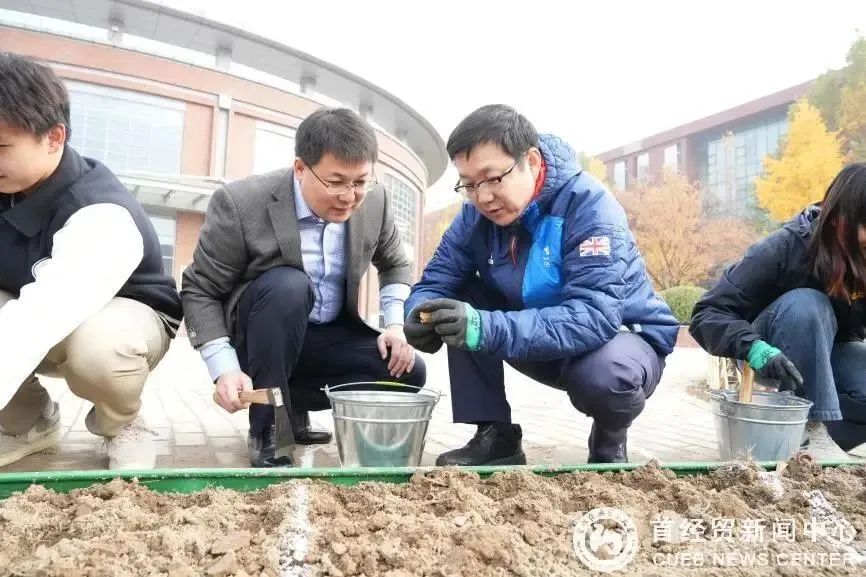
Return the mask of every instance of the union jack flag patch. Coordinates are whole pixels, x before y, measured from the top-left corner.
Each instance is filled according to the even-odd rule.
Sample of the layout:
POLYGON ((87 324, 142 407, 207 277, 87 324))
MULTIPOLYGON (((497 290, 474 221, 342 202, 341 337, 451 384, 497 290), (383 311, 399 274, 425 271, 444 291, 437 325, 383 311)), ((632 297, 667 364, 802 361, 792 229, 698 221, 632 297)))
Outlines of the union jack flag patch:
POLYGON ((582 242, 579 246, 579 257, 600 256, 610 256, 611 252, 610 239, 608 236, 602 236, 600 237, 592 237, 582 242))

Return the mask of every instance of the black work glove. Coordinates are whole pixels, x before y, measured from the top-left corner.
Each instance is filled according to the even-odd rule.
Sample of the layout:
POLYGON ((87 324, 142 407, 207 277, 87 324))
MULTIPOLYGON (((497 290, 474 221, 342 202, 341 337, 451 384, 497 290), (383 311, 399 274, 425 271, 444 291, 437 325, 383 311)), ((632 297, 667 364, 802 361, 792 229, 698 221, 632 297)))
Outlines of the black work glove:
POLYGON ((803 377, 793 363, 778 349, 761 340, 754 342, 749 352, 750 367, 763 379, 771 379, 778 384, 778 391, 796 391, 803 383, 803 377))
POLYGON ((764 379, 772 379, 779 384, 778 391, 796 391, 803 383, 803 378, 796 367, 784 354, 780 353, 770 359, 764 367, 760 370, 755 372, 764 379))
POLYGON ((430 313, 429 321, 443 342, 449 346, 471 351, 478 351, 481 345, 482 330, 480 314, 470 304, 454 299, 441 298, 423 302, 418 308, 421 313, 430 313))
POLYGON ((443 342, 432 324, 425 324, 421 322, 420 314, 424 305, 427 301, 412 310, 405 321, 403 329, 407 341, 411 346, 420 351, 431 354, 435 353, 442 347, 443 342))

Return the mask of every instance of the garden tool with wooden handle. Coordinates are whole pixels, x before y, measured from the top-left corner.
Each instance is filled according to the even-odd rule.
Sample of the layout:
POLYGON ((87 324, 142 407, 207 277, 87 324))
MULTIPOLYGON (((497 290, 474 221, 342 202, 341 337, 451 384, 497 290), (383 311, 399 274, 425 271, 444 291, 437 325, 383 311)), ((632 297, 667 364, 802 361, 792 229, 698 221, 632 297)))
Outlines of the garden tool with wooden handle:
MULTIPOLYGON (((287 408, 284 404, 281 388, 257 389, 239 392, 239 400, 246 404, 259 404, 270 405, 274 407, 275 423, 275 458, 286 457, 291 457, 295 446, 294 436, 287 408)), ((218 403, 218 395, 214 391, 213 400, 218 403)))
POLYGON ((743 368, 741 385, 739 390, 738 401, 746 403, 752 403, 752 396, 754 380, 754 372, 748 362, 745 362, 743 368))

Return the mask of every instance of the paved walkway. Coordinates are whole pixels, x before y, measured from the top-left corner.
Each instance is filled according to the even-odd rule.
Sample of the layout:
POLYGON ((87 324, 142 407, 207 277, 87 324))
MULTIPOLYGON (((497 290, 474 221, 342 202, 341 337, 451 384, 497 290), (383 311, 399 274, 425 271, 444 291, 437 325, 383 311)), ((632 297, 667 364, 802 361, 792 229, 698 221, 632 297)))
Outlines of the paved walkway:
MULTIPOLYGON (((203 364, 186 339, 178 339, 149 381, 143 399, 143 414, 148 425, 157 434, 158 468, 248 467, 246 446, 247 414, 243 411, 230 416, 212 401, 213 388, 203 364)), ((634 463, 656 458, 662 462, 711 461, 718 459, 714 422, 707 403, 687 393, 687 387, 700 383, 705 377, 706 357, 699 349, 678 349, 669 358, 663 381, 630 431, 629 456, 634 463)), ((539 385, 506 366, 507 393, 513 409, 513 419, 523 425, 525 450, 529 464, 581 464, 587 459, 586 441, 592 421, 573 409, 565 393, 539 385)), ((33 455, 4 468, 0 472, 20 471, 101 469, 107 467, 107 459, 100 452, 102 441, 85 430, 84 419, 90 405, 72 395, 61 380, 44 379, 43 383, 60 403, 63 432, 62 442, 56 449, 33 455)), ((444 351, 427 357, 428 387, 444 393, 430 426, 422 465, 432 465, 440 452, 463 445, 474 432, 474 427, 452 424, 448 392, 447 361, 444 351)), ((299 448, 296 456, 302 466, 339 466, 336 444, 299 448)), ((330 411, 312 413, 313 426, 333 429, 330 411)))

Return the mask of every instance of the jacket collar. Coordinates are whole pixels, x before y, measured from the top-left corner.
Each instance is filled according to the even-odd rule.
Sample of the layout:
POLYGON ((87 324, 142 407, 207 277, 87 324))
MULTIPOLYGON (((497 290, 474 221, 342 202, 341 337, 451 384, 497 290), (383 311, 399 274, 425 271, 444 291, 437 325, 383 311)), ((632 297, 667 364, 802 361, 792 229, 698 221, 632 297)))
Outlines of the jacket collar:
POLYGON ((0 213, 0 218, 4 219, 25 236, 32 238, 41 230, 45 218, 58 197, 80 178, 83 172, 82 159, 71 147, 65 144, 60 163, 54 173, 25 198, 14 206, 0 213))
POLYGON ((580 173, 581 167, 572 148, 566 143, 556 136, 547 134, 540 134, 538 147, 542 155, 543 165, 543 181, 530 202, 515 224, 522 226, 530 232, 534 231, 544 216, 549 213, 551 204, 565 185, 575 176, 580 173))

